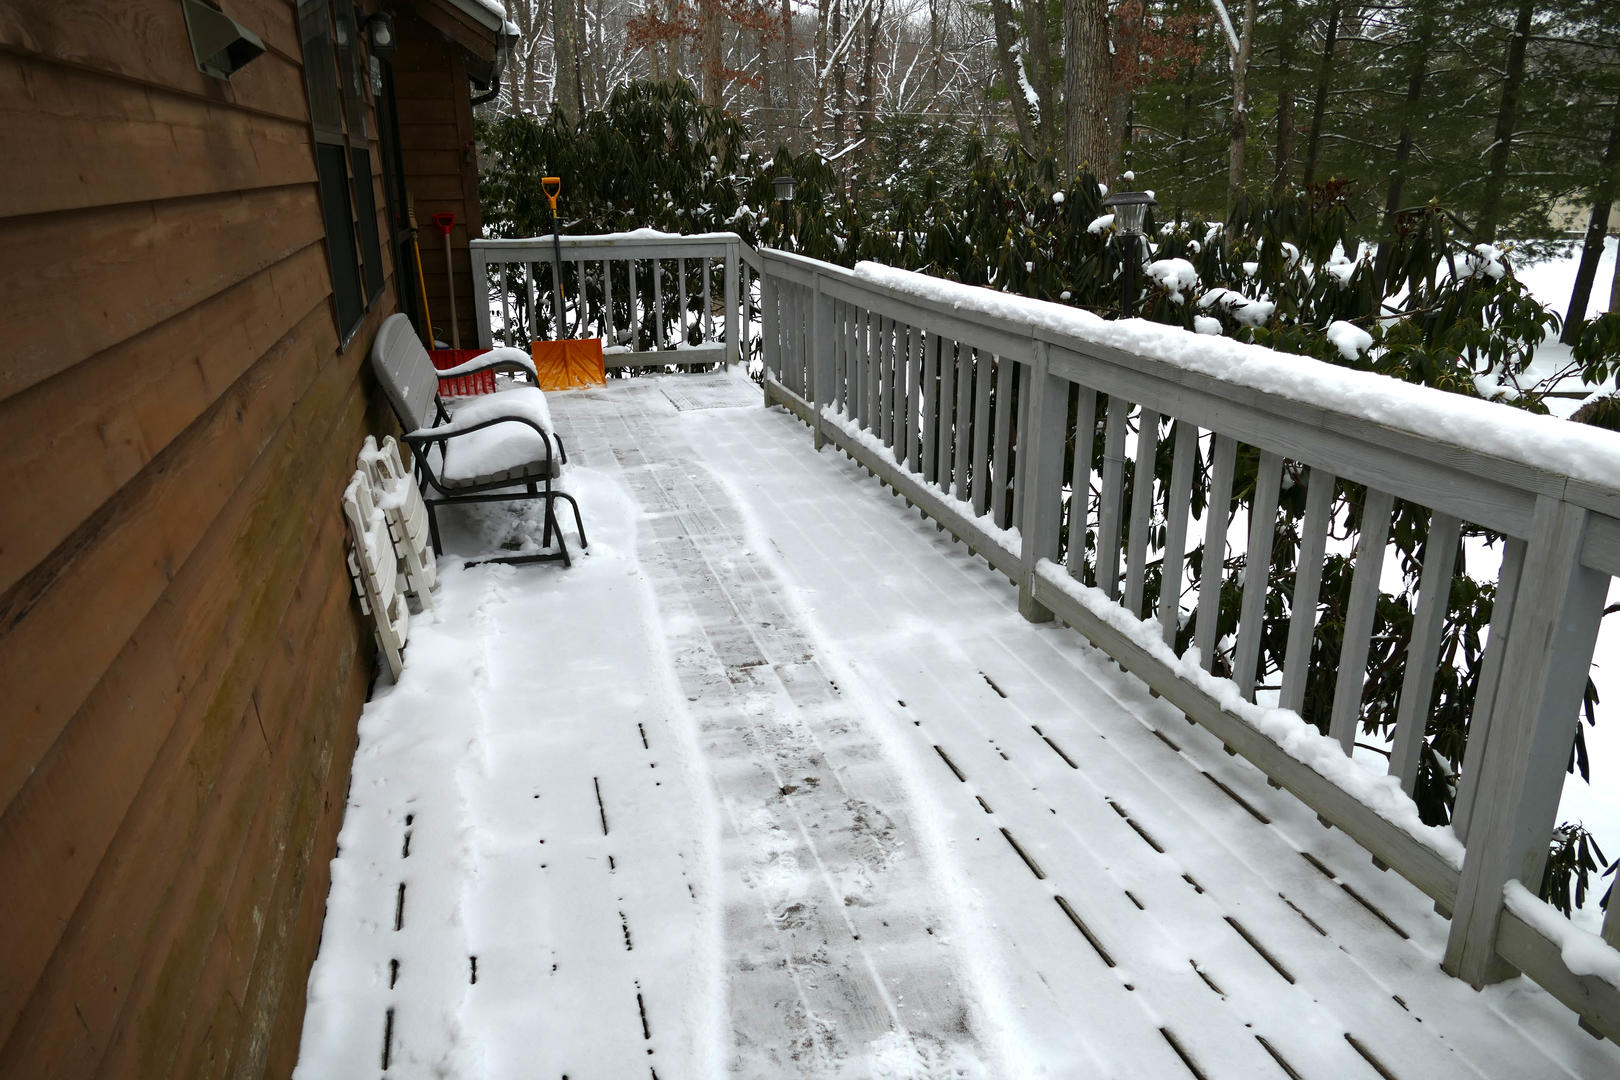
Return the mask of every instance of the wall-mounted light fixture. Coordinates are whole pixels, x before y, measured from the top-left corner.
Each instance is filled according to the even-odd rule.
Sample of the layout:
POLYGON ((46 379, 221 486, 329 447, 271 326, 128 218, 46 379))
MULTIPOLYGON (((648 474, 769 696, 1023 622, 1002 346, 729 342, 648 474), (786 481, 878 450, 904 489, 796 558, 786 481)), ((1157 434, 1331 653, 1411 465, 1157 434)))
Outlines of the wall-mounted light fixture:
POLYGON ((221 11, 199 0, 180 0, 197 68, 206 75, 225 80, 265 51, 264 43, 258 35, 221 11))
POLYGON ((371 55, 381 60, 390 60, 395 52, 396 44, 395 30, 393 16, 387 12, 379 11, 362 20, 361 29, 368 36, 371 55))

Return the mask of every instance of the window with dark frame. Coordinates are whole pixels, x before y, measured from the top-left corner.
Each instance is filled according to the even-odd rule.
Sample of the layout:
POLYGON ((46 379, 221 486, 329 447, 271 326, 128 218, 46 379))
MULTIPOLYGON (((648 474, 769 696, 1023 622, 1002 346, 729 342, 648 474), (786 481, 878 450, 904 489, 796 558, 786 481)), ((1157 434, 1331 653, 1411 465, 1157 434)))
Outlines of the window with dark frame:
POLYGON ((367 308, 382 295, 385 279, 378 232, 368 128, 366 86, 360 52, 360 26, 353 0, 299 0, 297 11, 315 147, 319 195, 340 340, 347 342, 359 325, 367 308))

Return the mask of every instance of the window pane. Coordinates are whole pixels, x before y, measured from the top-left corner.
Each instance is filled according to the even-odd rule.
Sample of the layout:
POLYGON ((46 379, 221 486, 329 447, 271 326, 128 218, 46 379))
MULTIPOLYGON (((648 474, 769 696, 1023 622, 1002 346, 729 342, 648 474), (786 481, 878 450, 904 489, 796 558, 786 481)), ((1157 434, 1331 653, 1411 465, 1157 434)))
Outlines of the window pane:
POLYGON ((333 46, 333 40, 327 0, 298 0, 298 18, 304 61, 303 70, 310 103, 312 123, 318 135, 342 137, 342 113, 333 46))
POLYGON ((380 295, 384 282, 374 194, 374 186, 369 152, 364 149, 352 149, 351 153, 352 171, 360 241, 368 305, 380 295))

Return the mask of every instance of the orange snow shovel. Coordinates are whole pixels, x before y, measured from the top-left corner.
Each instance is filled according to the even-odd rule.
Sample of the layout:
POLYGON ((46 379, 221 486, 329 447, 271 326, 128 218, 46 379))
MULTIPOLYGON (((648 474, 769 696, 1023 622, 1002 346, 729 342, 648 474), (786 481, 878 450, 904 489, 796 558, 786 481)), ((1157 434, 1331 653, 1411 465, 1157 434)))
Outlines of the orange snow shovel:
POLYGON ((605 385, 605 372, 601 338, 564 339, 564 299, 561 270, 562 263, 558 206, 561 187, 560 177, 542 177, 542 189, 549 202, 553 218, 554 261, 553 266, 558 341, 535 340, 531 342, 531 354, 535 364, 539 385, 542 390, 559 390, 596 385, 605 385))

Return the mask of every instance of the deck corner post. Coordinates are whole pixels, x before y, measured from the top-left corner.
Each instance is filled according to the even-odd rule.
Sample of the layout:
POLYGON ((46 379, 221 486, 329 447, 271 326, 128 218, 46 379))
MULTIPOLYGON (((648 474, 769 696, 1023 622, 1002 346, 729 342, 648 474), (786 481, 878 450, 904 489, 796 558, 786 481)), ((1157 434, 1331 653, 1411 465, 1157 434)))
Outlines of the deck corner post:
POLYGON ((727 366, 737 363, 741 357, 739 329, 739 241, 734 240, 727 243, 725 251, 723 287, 724 328, 725 348, 724 357, 727 366))
POLYGON ((1500 679, 1478 759, 1477 798, 1468 830, 1468 843, 1443 964, 1445 971, 1477 987, 1514 974, 1496 952, 1506 884, 1516 879, 1534 890, 1542 876, 1576 723, 1607 592, 1607 576, 1581 564, 1588 511, 1546 494, 1537 499, 1522 573, 1507 634, 1500 679))
POLYGON ((827 440, 824 428, 828 422, 820 411, 834 400, 834 364, 833 303, 831 297, 823 293, 821 276, 817 273, 813 278, 812 303, 808 321, 809 351, 808 394, 813 415, 812 425, 815 449, 820 452, 827 440))
MULTIPOLYGON (((489 302, 489 292, 485 251, 480 241, 474 239, 469 246, 473 305, 479 340, 479 348, 492 348, 493 341, 489 302)), ((431 325, 428 330, 429 339, 434 339, 431 325)))
POLYGON ((763 403, 766 408, 772 407, 771 380, 780 373, 782 341, 779 317, 779 288, 776 278, 768 273, 762 273, 760 277, 762 313, 762 371, 763 403))
POLYGON ((1028 396, 1027 443, 1021 434, 1019 473, 1014 479, 1022 491, 1021 545, 1018 605, 1020 613, 1031 622, 1051 621, 1053 613, 1033 597, 1038 563, 1043 559, 1056 560, 1059 554, 1059 534, 1062 509, 1061 493, 1068 397, 1065 380, 1051 373, 1046 342, 1038 339, 1034 343, 1034 362, 1023 372, 1028 396))

